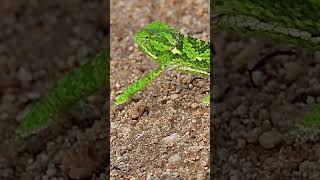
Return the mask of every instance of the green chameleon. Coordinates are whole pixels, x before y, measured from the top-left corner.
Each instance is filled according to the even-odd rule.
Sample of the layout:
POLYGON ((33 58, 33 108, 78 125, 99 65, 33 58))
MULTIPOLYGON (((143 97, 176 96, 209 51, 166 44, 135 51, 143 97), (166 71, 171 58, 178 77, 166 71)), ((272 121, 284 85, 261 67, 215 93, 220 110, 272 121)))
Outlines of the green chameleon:
MULTIPOLYGON (((210 78, 210 43, 206 41, 183 34, 182 34, 173 27, 157 21, 150 24, 142 30, 136 34, 136 42, 141 50, 150 56, 154 60, 160 64, 158 68, 139 79, 125 90, 120 95, 116 97, 115 105, 120 105, 126 102, 131 97, 140 91, 158 77, 163 72, 170 68, 176 69, 182 71, 204 76, 210 78)), ((210 102, 210 96, 206 96, 203 101, 207 106, 210 102)))

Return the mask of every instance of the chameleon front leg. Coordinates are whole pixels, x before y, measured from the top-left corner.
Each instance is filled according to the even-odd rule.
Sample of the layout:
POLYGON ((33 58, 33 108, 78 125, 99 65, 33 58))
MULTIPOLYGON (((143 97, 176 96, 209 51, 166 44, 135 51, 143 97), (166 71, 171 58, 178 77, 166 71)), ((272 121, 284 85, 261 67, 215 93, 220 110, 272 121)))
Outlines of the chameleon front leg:
POLYGON ((116 97, 116 101, 115 103, 117 106, 122 104, 124 103, 131 97, 140 91, 147 86, 154 80, 163 72, 167 69, 167 66, 165 65, 160 65, 157 69, 151 72, 139 79, 122 92, 123 93, 116 97))
POLYGON ((202 99, 202 103, 204 103, 206 105, 210 105, 210 95, 207 96, 206 96, 202 99))

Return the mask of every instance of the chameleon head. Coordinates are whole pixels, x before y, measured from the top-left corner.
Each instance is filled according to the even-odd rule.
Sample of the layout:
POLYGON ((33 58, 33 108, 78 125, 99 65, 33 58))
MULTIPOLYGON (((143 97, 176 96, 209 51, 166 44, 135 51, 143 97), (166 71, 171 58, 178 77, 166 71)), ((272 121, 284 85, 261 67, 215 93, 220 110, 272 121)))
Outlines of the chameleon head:
POLYGON ((150 24, 145 28, 141 31, 137 33, 136 38, 136 42, 140 48, 155 60, 159 62, 163 62, 165 58, 169 51, 172 51, 176 45, 178 36, 179 35, 178 31, 174 28, 168 25, 162 23, 158 21, 157 21, 150 24))

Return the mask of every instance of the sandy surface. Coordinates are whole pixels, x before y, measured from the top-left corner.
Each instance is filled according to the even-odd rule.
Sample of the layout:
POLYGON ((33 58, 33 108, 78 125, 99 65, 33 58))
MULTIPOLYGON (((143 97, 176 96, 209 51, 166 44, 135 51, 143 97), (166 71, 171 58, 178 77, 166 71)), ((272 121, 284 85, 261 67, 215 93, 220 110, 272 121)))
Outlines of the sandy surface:
MULTIPOLYGON (((209 81, 210 80, 172 71, 168 71, 143 91, 134 97, 132 101, 119 108, 111 107, 111 138, 110 143, 111 147, 111 179, 129 178, 138 179, 188 179, 207 179, 209 172, 209 108, 201 103, 201 99, 209 93, 209 81)), ((111 73, 110 81, 111 91, 111 104, 113 105, 115 97, 126 87, 140 77, 156 68, 157 64, 139 50, 134 42, 135 34, 143 27, 155 20, 159 20, 175 26, 183 32, 209 41, 209 17, 208 13, 209 1, 203 0, 193 1, 189 0, 181 2, 173 0, 153 1, 142 0, 122 1, 111 0, 111 73)))

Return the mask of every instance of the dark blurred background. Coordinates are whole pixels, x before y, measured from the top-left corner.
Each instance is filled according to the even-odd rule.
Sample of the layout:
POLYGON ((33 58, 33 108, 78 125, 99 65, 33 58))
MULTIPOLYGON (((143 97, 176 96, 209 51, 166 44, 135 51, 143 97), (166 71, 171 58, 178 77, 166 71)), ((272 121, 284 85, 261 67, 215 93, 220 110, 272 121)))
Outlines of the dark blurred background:
MULTIPOLYGON (((90 1, 84 0, 53 1, 25 0, 16 1, 2 0, 0 8, 0 131, 0 138, 1 150, 5 149, 4 144, 12 135, 14 130, 32 105, 52 87, 55 81, 64 77, 68 72, 86 62, 89 57, 98 53, 110 43, 107 37, 109 31, 108 8, 109 2, 101 0, 90 1)), ((30 139, 17 149, 0 153, 0 179, 106 179, 107 148, 106 114, 105 110, 108 105, 107 93, 104 89, 83 100, 68 112, 60 116, 58 125, 51 127, 40 135, 30 139)))
POLYGON ((273 41, 266 37, 243 36, 238 32, 214 31, 213 42, 216 53, 213 60, 214 83, 210 85, 213 89, 214 109, 212 120, 211 129, 215 137, 210 137, 216 145, 216 152, 211 154, 212 159, 212 171, 218 175, 219 179, 310 179, 315 180, 320 178, 320 135, 319 130, 305 131, 295 126, 302 121, 313 105, 320 102, 320 60, 319 53, 286 44, 273 41))

